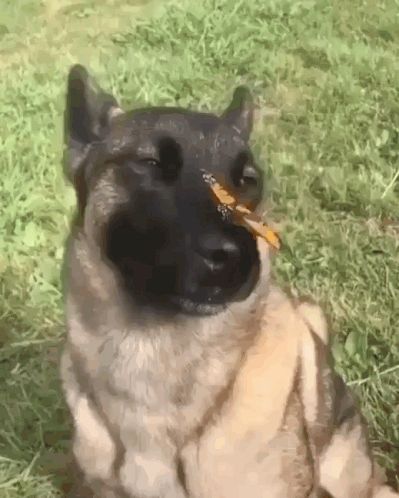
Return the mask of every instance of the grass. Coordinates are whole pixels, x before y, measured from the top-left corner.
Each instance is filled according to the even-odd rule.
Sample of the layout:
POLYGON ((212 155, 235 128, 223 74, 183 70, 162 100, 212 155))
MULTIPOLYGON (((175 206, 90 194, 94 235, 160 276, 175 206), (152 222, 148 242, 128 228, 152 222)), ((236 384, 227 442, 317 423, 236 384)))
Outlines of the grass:
POLYGON ((253 146, 264 166, 275 218, 281 225, 286 249, 276 258, 277 279, 322 302, 330 315, 335 336, 334 351, 338 367, 356 391, 370 425, 373 445, 380 462, 387 468, 392 482, 398 479, 399 443, 399 78, 399 0, 235 0, 171 1, 153 4, 145 1, 0 0, 0 109, 0 211, 0 494, 1 498, 30 497, 53 498, 61 495, 55 468, 68 440, 68 425, 58 382, 57 358, 63 323, 59 274, 64 242, 74 204, 73 194, 61 174, 62 114, 67 69, 74 62, 86 63, 106 88, 114 91, 124 105, 174 104, 221 111, 228 101, 235 84, 246 83, 253 89, 259 107, 253 146))

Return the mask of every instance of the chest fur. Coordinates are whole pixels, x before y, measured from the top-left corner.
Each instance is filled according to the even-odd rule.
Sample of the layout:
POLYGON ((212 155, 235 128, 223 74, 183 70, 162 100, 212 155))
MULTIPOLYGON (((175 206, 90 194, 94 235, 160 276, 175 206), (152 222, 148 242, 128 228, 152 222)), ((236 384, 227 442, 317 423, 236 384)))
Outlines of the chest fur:
POLYGON ((77 313, 70 313, 68 341, 72 351, 72 356, 82 384, 81 388, 97 399, 106 415, 115 425, 119 425, 121 418, 128 408, 134 425, 139 421, 157 420, 158 427, 164 426, 167 431, 175 433, 178 438, 185 438, 195 427, 200 425, 209 408, 214 405, 215 400, 228 384, 241 358, 244 347, 240 338, 221 341, 216 332, 206 335, 203 330, 163 330, 154 329, 146 333, 121 326, 92 331, 79 320, 77 313))

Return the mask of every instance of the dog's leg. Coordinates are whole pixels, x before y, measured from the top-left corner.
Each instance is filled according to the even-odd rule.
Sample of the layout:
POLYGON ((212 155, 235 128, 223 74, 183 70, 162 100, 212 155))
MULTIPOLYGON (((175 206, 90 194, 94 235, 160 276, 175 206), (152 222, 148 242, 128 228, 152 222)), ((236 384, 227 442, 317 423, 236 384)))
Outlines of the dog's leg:
POLYGON ((320 456, 320 484, 336 498, 351 498, 355 496, 361 498, 372 498, 375 478, 374 464, 368 442, 366 427, 365 423, 349 390, 341 379, 337 377, 335 382, 336 396, 334 419, 335 428, 330 441, 320 456))
POLYGON ((362 418, 354 397, 341 378, 334 373, 330 356, 327 322, 320 307, 312 303, 305 302, 296 307, 310 330, 303 336, 302 357, 302 396, 308 429, 313 445, 319 487, 335 498, 372 498, 374 467, 367 436, 366 424, 362 418), (331 436, 326 439, 321 437, 319 427, 326 427, 330 424, 331 436))
POLYGON ((115 444, 104 422, 87 396, 82 390, 75 373, 75 367, 67 349, 61 358, 61 376, 68 406, 72 415, 74 424, 73 451, 75 473, 74 471, 75 488, 69 493, 70 498, 89 497, 87 487, 93 491, 93 498, 118 498, 118 495, 111 491, 114 483, 114 476, 113 467, 117 453, 115 444))
POLYGON ((181 476, 178 451, 175 442, 168 436, 167 421, 163 416, 154 416, 147 413, 138 414, 135 410, 125 406, 123 422, 120 427, 120 437, 124 444, 125 451, 119 466, 118 481, 123 490, 129 498, 187 498, 181 476))
POLYGON ((164 447, 160 444, 158 447, 152 443, 151 447, 145 452, 138 452, 133 448, 127 449, 119 474, 121 486, 129 497, 136 498, 188 498, 182 484, 179 479, 175 455, 166 453, 164 447))

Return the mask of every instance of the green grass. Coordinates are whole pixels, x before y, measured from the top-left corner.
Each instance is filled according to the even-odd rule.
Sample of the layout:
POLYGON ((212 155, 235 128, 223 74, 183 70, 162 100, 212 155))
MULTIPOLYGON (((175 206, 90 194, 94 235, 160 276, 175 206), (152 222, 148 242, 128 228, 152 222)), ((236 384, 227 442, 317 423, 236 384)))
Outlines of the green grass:
POLYGON ((232 0, 174 1, 152 4, 147 1, 0 0, 0 107, 2 111, 0 127, 0 498, 60 496, 54 468, 68 441, 68 425, 58 382, 57 358, 63 324, 59 274, 64 242, 74 204, 74 196, 61 174, 62 114, 67 69, 74 62, 86 63, 106 88, 114 91, 124 105, 177 104, 203 109, 223 110, 235 84, 246 83, 253 89, 259 109, 253 145, 265 167, 274 218, 281 224, 285 247, 276 260, 277 279, 324 303, 330 316, 335 337, 334 352, 341 372, 357 392, 370 426, 376 454, 395 482, 399 469, 399 112, 399 0, 232 0))

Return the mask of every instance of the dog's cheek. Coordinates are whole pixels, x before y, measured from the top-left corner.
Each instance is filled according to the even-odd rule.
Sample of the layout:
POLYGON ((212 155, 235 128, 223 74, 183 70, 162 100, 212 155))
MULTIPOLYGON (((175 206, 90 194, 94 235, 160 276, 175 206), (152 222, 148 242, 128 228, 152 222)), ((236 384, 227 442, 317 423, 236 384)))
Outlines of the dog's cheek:
POLYGON ((104 236, 104 231, 112 217, 116 213, 127 205, 129 201, 129 194, 125 188, 115 181, 115 171, 111 168, 103 172, 101 176, 91 179, 88 188, 87 198, 84 216, 84 225, 86 234, 98 241, 98 237, 104 236))

